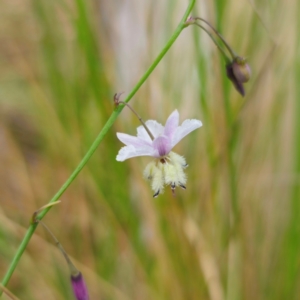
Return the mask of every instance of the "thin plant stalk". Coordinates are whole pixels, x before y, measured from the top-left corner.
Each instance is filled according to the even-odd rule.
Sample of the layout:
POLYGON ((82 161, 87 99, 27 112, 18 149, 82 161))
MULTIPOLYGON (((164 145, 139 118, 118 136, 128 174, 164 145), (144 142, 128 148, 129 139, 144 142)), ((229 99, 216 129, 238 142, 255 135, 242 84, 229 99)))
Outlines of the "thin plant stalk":
POLYGON ((209 22, 204 19, 200 17, 195 17, 195 19, 202 21, 208 25, 222 41, 230 53, 233 59, 237 57, 237 55, 232 49, 223 37, 209 22))
POLYGON ((40 223, 44 228, 51 236, 55 242, 57 246, 63 255, 65 259, 66 260, 69 267, 72 275, 78 274, 80 273, 79 271, 72 262, 64 249, 62 245, 55 236, 45 223, 40 220, 37 222, 40 223))
POLYGON ((143 120, 133 108, 127 103, 123 101, 119 101, 116 103, 121 104, 122 104, 128 107, 135 115, 139 120, 152 140, 154 140, 155 139, 153 135, 143 120))
MULTIPOLYGON (((50 203, 56 202, 63 194, 81 171, 94 153, 105 136, 114 123, 124 107, 118 105, 115 109, 98 135, 93 143, 87 152, 73 172, 70 176, 58 191, 49 202, 50 203)), ((150 75, 171 47, 178 37, 182 31, 186 27, 185 23, 194 5, 196 0, 190 0, 189 4, 180 22, 172 35, 164 47, 158 55, 154 61, 135 86, 127 96, 124 102, 128 103, 133 97, 150 75)), ((2 283, 3 287, 7 285, 14 271, 26 248, 38 224, 39 223, 31 223, 27 231, 14 256, 8 269, 3 278, 2 283)), ((46 208, 37 215, 36 219, 37 221, 42 220, 51 208, 52 206, 46 208)), ((2 295, 2 291, 0 291, 0 296, 2 295)))
POLYGON ((228 57, 223 49, 218 43, 211 33, 203 26, 197 23, 193 23, 197 26, 204 30, 209 36, 212 40, 223 56, 227 64, 228 63, 231 61, 228 57))

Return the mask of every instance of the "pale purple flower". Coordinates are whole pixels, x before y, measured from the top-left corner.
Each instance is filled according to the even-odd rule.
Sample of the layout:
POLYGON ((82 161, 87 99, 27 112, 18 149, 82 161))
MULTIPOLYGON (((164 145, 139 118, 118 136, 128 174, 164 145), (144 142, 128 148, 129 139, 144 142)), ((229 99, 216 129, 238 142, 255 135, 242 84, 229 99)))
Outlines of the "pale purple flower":
POLYGON ((130 158, 140 156, 150 156, 157 159, 153 162, 148 164, 144 172, 144 176, 151 181, 153 190, 155 191, 154 197, 158 196, 163 190, 164 185, 170 185, 173 190, 177 185, 185 189, 186 176, 183 170, 187 165, 184 158, 171 151, 184 137, 196 129, 202 126, 202 122, 196 119, 186 120, 179 126, 179 114, 176 109, 169 117, 166 122, 165 126, 153 120, 146 121, 146 125, 154 137, 153 141, 143 126, 139 126, 137 129, 137 137, 122 133, 117 133, 117 138, 127 146, 121 148, 116 158, 119 161, 123 161, 130 158))

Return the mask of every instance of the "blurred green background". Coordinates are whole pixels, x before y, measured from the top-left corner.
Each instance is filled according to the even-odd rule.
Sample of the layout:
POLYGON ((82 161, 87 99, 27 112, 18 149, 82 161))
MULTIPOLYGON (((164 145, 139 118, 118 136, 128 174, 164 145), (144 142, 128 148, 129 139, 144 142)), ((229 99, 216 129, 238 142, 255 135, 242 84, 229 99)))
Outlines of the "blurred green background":
MULTIPOLYGON (((162 124, 174 109, 179 109, 181 121, 193 117, 202 120, 204 126, 185 138, 174 150, 185 157, 189 165, 187 191, 177 189, 177 197, 173 198, 169 188, 155 200, 149 184, 141 177, 149 158, 136 158, 120 163, 115 158, 122 144, 116 139, 116 132, 125 132, 134 135, 139 122, 128 109, 124 110, 87 165, 61 199, 61 203, 50 210, 44 221, 57 237, 85 277, 92 299, 114 299, 118 300, 141 299, 209 299, 213 300, 264 299, 300 299, 300 203, 299 199, 300 167, 300 102, 299 1, 219 0, 211 1, 197 0, 193 12, 193 16, 201 16, 215 25, 235 51, 248 59, 253 75, 246 87, 246 98, 241 98, 225 75, 225 64, 215 46, 203 31, 193 26, 186 28, 157 68, 130 102, 144 120, 155 119, 162 124)), ((3 277, 29 224, 31 213, 48 202, 75 168, 99 132, 114 108, 112 99, 115 92, 130 91, 158 54, 176 27, 188 5, 188 1, 171 0, 161 1, 132 0, 128 1, 76 0, 0 0, 0 276, 3 277)), ((68 270, 63 257, 42 227, 38 227, 8 286, 19 299, 72 299, 68 270)))

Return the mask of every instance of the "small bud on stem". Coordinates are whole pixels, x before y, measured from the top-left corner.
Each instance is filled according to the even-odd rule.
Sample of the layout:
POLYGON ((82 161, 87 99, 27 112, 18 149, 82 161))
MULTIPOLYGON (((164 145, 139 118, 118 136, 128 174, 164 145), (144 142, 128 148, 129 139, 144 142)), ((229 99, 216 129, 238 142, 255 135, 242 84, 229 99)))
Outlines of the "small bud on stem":
POLYGON ((245 92, 243 84, 249 80, 251 75, 251 70, 249 66, 246 62, 246 60, 240 57, 236 57, 231 63, 226 65, 227 77, 231 80, 235 87, 238 92, 243 96, 245 96, 245 92))
POLYGON ((80 272, 76 275, 71 275, 71 280, 74 294, 77 300, 89 300, 89 297, 87 287, 81 273, 80 272))
POLYGON ((238 92, 243 96, 245 95, 245 91, 242 82, 238 81, 235 76, 233 69, 233 64, 231 63, 226 65, 226 72, 227 76, 232 82, 238 92))
POLYGON ((234 60, 232 64, 233 72, 235 76, 238 81, 244 83, 248 82, 251 76, 251 70, 249 66, 246 62, 246 59, 245 59, 241 57, 237 56, 234 60))
POLYGON ((231 80, 235 87, 238 92, 243 96, 245 95, 245 90, 243 84, 244 83, 248 82, 251 76, 251 70, 249 66, 246 61, 246 59, 241 57, 236 54, 223 37, 209 22, 202 18, 198 17, 189 17, 186 22, 186 27, 193 24, 199 27, 205 31, 210 37, 224 57, 226 62, 226 69, 227 77, 231 80), (221 40, 231 55, 232 59, 227 56, 225 52, 212 35, 205 27, 196 22, 197 20, 202 21, 210 27, 213 31, 221 40))

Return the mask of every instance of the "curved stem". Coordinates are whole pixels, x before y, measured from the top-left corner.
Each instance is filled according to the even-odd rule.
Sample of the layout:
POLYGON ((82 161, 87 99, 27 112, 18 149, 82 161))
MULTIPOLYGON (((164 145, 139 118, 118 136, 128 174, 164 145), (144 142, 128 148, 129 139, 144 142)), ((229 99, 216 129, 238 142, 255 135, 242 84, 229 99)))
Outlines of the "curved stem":
POLYGON ((237 55, 232 49, 223 37, 209 22, 204 19, 200 17, 195 17, 195 19, 202 21, 208 25, 222 41, 230 53, 233 59, 234 59, 238 56, 237 55))
POLYGON ((228 57, 225 52, 221 47, 216 40, 212 35, 206 28, 201 25, 197 23, 193 23, 197 26, 204 30, 210 37, 219 50, 223 56, 227 64, 228 63, 231 61, 228 57))
POLYGON ((71 275, 74 276, 80 275, 79 274, 80 272, 75 266, 72 262, 68 255, 64 249, 62 245, 55 236, 45 223, 40 220, 39 222, 51 236, 53 240, 54 240, 56 245, 59 249, 63 255, 69 267, 71 275))
POLYGON ((139 120, 152 140, 154 140, 155 139, 153 135, 143 120, 133 108, 127 103, 123 101, 120 101, 117 103, 122 104, 123 104, 129 108, 135 115, 139 120))
MULTIPOLYGON (((100 132, 91 146, 79 164, 70 176, 58 191, 49 202, 50 203, 56 202, 62 195, 74 180, 86 164, 90 158, 96 150, 98 146, 121 112, 124 107, 119 106, 115 109, 100 132)), ((161 60, 173 44, 180 34, 182 30, 186 27, 185 22, 189 15, 194 5, 196 0, 190 0, 189 4, 179 24, 175 30, 173 34, 164 47, 158 55, 154 61, 135 86, 127 96, 124 102, 129 102, 146 80, 150 75, 161 60)), ((31 238, 37 226, 37 223, 32 223, 29 227, 14 257, 2 281, 2 285, 6 286, 10 279, 19 261, 31 238)), ((51 208, 51 206, 45 209, 37 215, 36 220, 42 220, 51 208)), ((2 295, 2 291, 0 291, 0 296, 2 295)))

